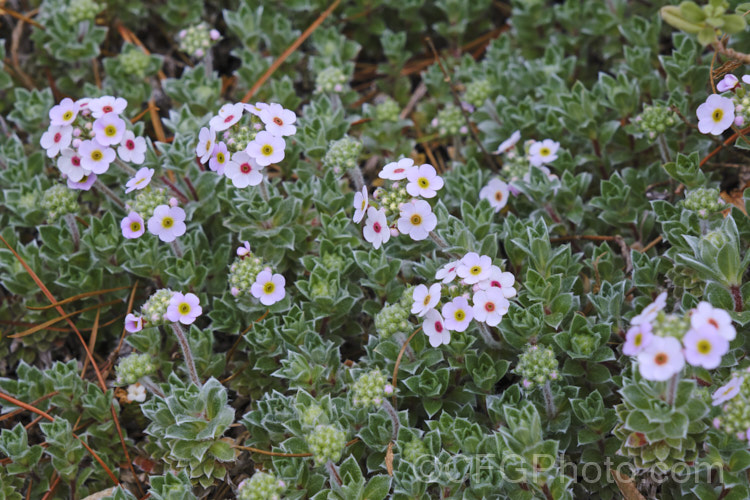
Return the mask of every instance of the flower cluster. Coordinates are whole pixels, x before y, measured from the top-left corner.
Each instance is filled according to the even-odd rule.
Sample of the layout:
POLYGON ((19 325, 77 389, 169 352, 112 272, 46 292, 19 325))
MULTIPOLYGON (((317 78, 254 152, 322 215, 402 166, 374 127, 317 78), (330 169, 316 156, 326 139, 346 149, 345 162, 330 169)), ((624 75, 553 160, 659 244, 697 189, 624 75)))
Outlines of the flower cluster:
POLYGON ((701 133, 706 134, 719 135, 732 126, 743 126, 750 121, 750 97, 747 85, 750 85, 750 75, 744 75, 741 80, 732 74, 727 74, 716 86, 717 94, 709 95, 706 101, 697 108, 698 128, 701 133))
POLYGON ((284 481, 278 479, 271 473, 256 471, 249 479, 245 479, 238 485, 237 498, 240 500, 279 500, 286 487, 284 481))
POLYGON ((388 396, 394 393, 394 387, 390 384, 388 384, 385 376, 380 370, 375 370, 366 372, 359 376, 352 387, 352 401, 354 406, 363 407, 377 406, 381 404, 384 396, 388 396))
MULTIPOLYGON (((560 143, 550 139, 539 141, 529 140, 524 143, 522 154, 517 146, 521 138, 520 131, 515 131, 511 136, 499 145, 494 154, 504 155, 502 173, 506 180, 511 183, 520 179, 527 182, 530 178, 530 170, 531 166, 539 168, 550 178, 556 178, 546 165, 557 159, 560 143)), ((488 196, 495 193, 488 191, 488 196)))
POLYGON ((479 108, 491 95, 492 91, 492 84, 486 79, 480 79, 478 80, 474 80, 468 83, 464 92, 462 104, 466 105, 467 104, 471 107, 470 112, 475 108, 479 108))
POLYGON ((323 159, 324 165, 332 169, 337 173, 351 169, 357 168, 358 164, 358 159, 363 147, 362 143, 348 136, 346 136, 338 140, 331 142, 327 152, 323 159))
MULTIPOLYGON (((180 236, 184 235, 187 227, 185 223, 186 215, 185 210, 177 206, 178 202, 176 198, 170 198, 167 203, 162 203, 167 193, 162 189, 150 189, 138 194, 135 201, 126 205, 130 213, 120 223, 123 236, 128 239, 136 239, 144 234, 146 227, 151 234, 159 237, 162 242, 173 242, 180 236), (144 218, 148 221, 144 226, 144 218)), ((148 185, 155 170, 144 167, 137 172, 134 178, 128 181, 126 192, 136 189, 143 189, 148 185)))
POLYGON ((381 179, 392 181, 388 186, 376 189, 373 201, 369 199, 367 188, 363 187, 361 192, 355 194, 354 201, 355 212, 353 218, 354 222, 358 223, 367 215, 363 232, 363 237, 377 249, 394 235, 405 233, 416 241, 425 240, 437 225, 437 218, 428 202, 417 198, 434 198, 445 183, 432 165, 426 164, 416 166, 410 158, 404 158, 385 165, 378 175, 381 179))
POLYGON ((443 297, 442 285, 438 283, 433 284, 428 288, 425 284, 414 287, 411 313, 424 318, 423 329, 433 347, 450 343, 451 331, 464 332, 468 327, 472 319, 490 326, 497 326, 507 312, 510 304, 508 300, 516 295, 514 275, 503 271, 492 263, 491 257, 470 252, 460 260, 448 263, 436 273, 436 279, 446 286, 458 278, 457 284, 445 288, 445 300, 440 311, 437 309, 443 297))
POLYGON ((431 121, 431 126, 441 135, 450 135, 465 134, 469 132, 464 118, 461 109, 452 104, 449 104, 438 112, 437 116, 431 121))
POLYGON ((515 369, 515 373, 522 377, 522 386, 526 389, 544 385, 547 381, 557 380, 559 376, 558 370, 558 363, 555 357, 554 351, 548 347, 541 347, 537 345, 529 345, 521 354, 517 365, 515 369))
POLYGON ((412 325, 409 321, 410 310, 413 302, 411 290, 406 290, 398 302, 384 306, 375 316, 374 321, 376 330, 380 337, 387 339, 398 333, 406 334, 413 329, 412 325))
POLYGON ((729 382, 717 390, 712 396, 712 405, 720 407, 721 415, 713 420, 714 427, 720 429, 741 440, 746 440, 750 442, 750 368, 734 372, 729 382))
POLYGON ((98 175, 105 173, 118 156, 121 161, 139 164, 145 160, 146 144, 144 137, 136 137, 132 131, 127 128, 127 121, 121 116, 127 105, 126 99, 105 96, 98 98, 85 98, 74 101, 67 97, 49 110, 50 126, 41 138, 40 143, 49 158, 57 158, 57 167, 67 178, 68 188, 86 190, 91 188, 98 175))
POLYGON ((718 189, 714 188, 698 188, 687 193, 683 204, 685 208, 695 211, 702 218, 706 218, 711 214, 720 211, 725 207, 726 203, 722 200, 718 189))
POLYGON ((118 385, 130 385, 134 384, 142 377, 150 375, 156 371, 156 366, 152 361, 150 355, 146 354, 131 354, 122 358, 116 367, 116 379, 118 385))
POLYGON ((315 93, 340 93, 345 90, 348 78, 344 72, 337 66, 331 66, 323 69, 316 75, 315 84, 315 93))
POLYGON ((44 192, 41 203, 41 207, 46 211, 48 220, 52 222, 61 216, 77 211, 78 207, 77 197, 76 193, 59 184, 55 184, 44 192))
POLYGON ((691 365, 711 369, 718 367, 724 354, 729 350, 729 342, 735 338, 736 332, 729 314, 724 310, 715 308, 706 302, 701 302, 684 317, 674 314, 666 314, 662 311, 666 305, 667 293, 663 292, 650 304, 631 320, 631 327, 627 332, 623 350, 624 354, 637 357, 641 375, 647 380, 664 381, 681 372, 686 362, 691 365))
POLYGON ((194 57, 199 58, 203 57, 213 44, 220 39, 221 35, 216 29, 212 29, 204 21, 198 24, 182 30, 178 33, 178 38, 180 50, 194 57))
POLYGON ((240 103, 222 105, 218 114, 210 119, 208 127, 203 127, 199 133, 199 141, 195 151, 201 163, 207 164, 211 170, 227 177, 235 187, 241 188, 259 185, 263 180, 261 169, 284 160, 286 144, 284 137, 294 135, 296 131, 296 114, 292 111, 285 109, 279 104, 259 102, 253 105, 240 103), (249 118, 244 114, 248 112, 249 118))
POLYGON ((321 466, 330 460, 335 463, 341 458, 346 442, 346 433, 337 426, 325 424, 320 424, 309 434, 306 439, 310 451, 313 455, 314 462, 317 466, 321 466))
POLYGON ((667 106, 655 104, 656 105, 648 105, 644 106, 642 113, 635 118, 634 122, 638 130, 648 135, 649 139, 655 139, 658 134, 664 133, 678 123, 678 115, 667 106))
POLYGON ((140 331, 145 327, 162 325, 168 322, 190 325, 203 313, 199 298, 193 293, 184 294, 167 289, 159 289, 142 305, 140 315, 131 313, 126 316, 125 327, 128 332, 134 333, 140 331))
POLYGON ((249 242, 245 241, 237 250, 237 256, 230 267, 229 282, 231 294, 236 297, 249 294, 259 300, 263 305, 270 306, 283 299, 286 295, 285 286, 286 282, 284 276, 277 273, 273 273, 270 267, 263 265, 262 260, 254 255, 250 249, 249 242))

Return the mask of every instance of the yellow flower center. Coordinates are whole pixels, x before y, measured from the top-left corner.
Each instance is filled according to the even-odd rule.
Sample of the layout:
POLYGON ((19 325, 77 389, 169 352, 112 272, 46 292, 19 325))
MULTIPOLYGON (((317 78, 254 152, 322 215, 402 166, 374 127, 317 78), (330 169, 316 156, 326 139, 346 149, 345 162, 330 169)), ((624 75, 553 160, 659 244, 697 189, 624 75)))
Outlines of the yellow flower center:
POLYGON ((497 202, 498 200, 498 202, 502 201, 503 197, 503 193, 501 191, 497 191, 494 196, 497 202))
POLYGON ((274 150, 272 146, 267 144, 261 148, 261 153, 266 156, 270 156, 273 152, 274 150))
POLYGON ((222 152, 218 152, 220 153, 217 153, 217 161, 220 163, 224 163, 225 161, 225 156, 222 152))
POLYGON ((420 187, 425 188, 429 187, 429 181, 428 179, 424 177, 420 177, 417 181, 420 187))
POLYGON ((100 161, 103 157, 103 153, 99 150, 95 150, 91 152, 91 159, 95 161, 100 161))
POLYGON ((185 302, 181 302, 178 307, 179 311, 182 315, 184 315, 190 312, 191 308, 189 304, 185 302))
POLYGON ((62 117, 64 121, 68 121, 72 119, 73 117, 73 112, 69 110, 64 113, 63 113, 62 117))
POLYGON ((703 339, 697 343, 697 349, 699 353, 703 354, 707 354, 711 352, 712 348, 710 341, 703 339))
POLYGON ((461 309, 457 309, 454 314, 454 318, 459 322, 464 320, 466 316, 466 313, 461 309))
POLYGON ((550 149, 546 147, 542 147, 540 150, 540 155, 545 156, 547 156, 551 154, 551 150, 550 149))
POLYGON ((480 274, 482 272, 482 268, 479 266, 474 266, 470 268, 470 273, 475 276, 480 274))
POLYGON ((427 306, 429 303, 431 299, 431 294, 430 296, 429 294, 425 296, 423 303, 423 305, 427 306))
POLYGON ((275 284, 272 282, 268 282, 263 286, 263 290, 265 294, 271 294, 274 292, 275 288, 275 284))
POLYGON ((642 333, 641 335, 640 333, 636 335, 634 339, 634 345, 637 347, 641 345, 642 343, 642 333))
POLYGON ((104 131, 106 136, 110 137, 114 137, 117 133, 117 128, 113 125, 109 125, 105 127, 104 131))
POLYGON ((212 148, 212 142, 211 140, 207 140, 206 143, 205 148, 206 152, 210 152, 212 148))
POLYGON ((163 228, 167 229, 171 228, 174 224, 174 219, 171 217, 164 217, 161 223, 163 228))
POLYGON ((720 122, 723 117, 724 113, 722 109, 716 109, 712 114, 712 118, 714 122, 720 122))
POLYGON ((415 226, 421 225, 422 221, 422 219, 420 215, 418 214, 413 214, 410 219, 411 224, 415 226))
POLYGON ((130 227, 131 231, 135 232, 140 231, 141 227, 141 225, 139 222, 135 221, 133 221, 132 223, 131 221, 130 227))

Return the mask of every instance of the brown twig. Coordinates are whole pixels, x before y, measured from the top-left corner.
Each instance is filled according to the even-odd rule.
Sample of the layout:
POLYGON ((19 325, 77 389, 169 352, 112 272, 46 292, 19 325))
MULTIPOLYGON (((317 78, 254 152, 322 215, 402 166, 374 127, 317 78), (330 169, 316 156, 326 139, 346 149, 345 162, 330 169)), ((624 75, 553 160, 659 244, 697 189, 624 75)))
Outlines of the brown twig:
POLYGON ((394 407, 396 404, 396 399, 397 379, 398 371, 400 366, 401 360, 406 350, 409 343, 412 339, 418 332, 422 330, 422 327, 419 327, 409 336, 402 346, 397 357, 394 368, 392 379, 392 384, 394 388, 394 393, 392 397, 394 407))

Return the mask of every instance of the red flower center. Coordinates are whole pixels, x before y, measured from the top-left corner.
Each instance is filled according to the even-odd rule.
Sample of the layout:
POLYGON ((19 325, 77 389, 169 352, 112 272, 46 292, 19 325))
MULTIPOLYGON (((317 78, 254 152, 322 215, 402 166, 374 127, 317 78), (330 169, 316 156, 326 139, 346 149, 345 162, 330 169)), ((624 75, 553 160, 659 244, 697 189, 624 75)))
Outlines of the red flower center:
POLYGON ((485 306, 485 310, 489 312, 493 312, 495 309, 495 304, 492 302, 486 302, 484 308, 485 306))
POLYGON ((282 126, 284 123, 282 119, 278 117, 274 117, 272 121, 277 125, 280 126, 282 126))
POLYGON ((490 287, 497 287, 502 288, 502 286, 500 282, 496 281, 491 281, 490 285, 492 286, 490 287))
POLYGON ((718 323, 714 318, 710 318, 707 323, 713 326, 718 329, 719 329, 719 327, 718 323))
POLYGON ((242 163, 244 164, 240 165, 240 170, 242 173, 247 174, 251 172, 252 170, 252 168, 250 164, 248 163, 242 163))
POLYGON ((56 143, 60 141, 62 137, 62 136, 59 132, 55 134, 54 138, 54 142, 56 143))
POLYGON ((392 172, 396 173, 400 173, 404 172, 404 169, 402 168, 397 168, 392 172))
POLYGON ((443 326, 441 322, 440 321, 436 321, 434 325, 435 331, 438 333, 442 333, 443 329, 443 326))
POLYGON ((377 222, 376 221, 373 225, 373 230, 377 233, 381 232, 382 228, 382 226, 377 222))
POLYGON ((102 107, 102 111, 105 113, 113 112, 113 107, 108 105, 106 105, 102 107))
POLYGON ((227 123, 233 120, 234 119, 234 115, 228 115, 224 120, 225 123, 227 123))
POLYGON ((658 353, 654 358, 654 362, 658 365, 660 366, 665 364, 668 362, 669 358, 667 354, 662 352, 663 353, 658 353))
POLYGON ((76 156, 73 156, 71 159, 71 163, 75 166, 77 167, 80 166, 80 161, 81 163, 80 157, 76 156))
POLYGON ((129 139, 128 139, 125 144, 126 148, 130 150, 133 150, 135 147, 134 141, 129 139))

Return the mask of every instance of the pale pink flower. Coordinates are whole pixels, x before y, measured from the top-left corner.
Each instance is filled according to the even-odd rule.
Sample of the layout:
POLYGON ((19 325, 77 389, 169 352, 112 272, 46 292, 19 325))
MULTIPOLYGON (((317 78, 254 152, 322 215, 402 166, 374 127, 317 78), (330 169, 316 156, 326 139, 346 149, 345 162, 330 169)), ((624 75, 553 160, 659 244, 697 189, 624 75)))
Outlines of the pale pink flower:
POLYGON ((662 337, 654 336, 652 340, 646 348, 637 355, 639 366, 639 370, 644 379, 655 381, 665 381, 681 371, 685 364, 685 360, 680 341, 673 337, 662 337))
POLYGON ((101 145, 108 146, 119 144, 123 138, 126 131, 126 125, 124 120, 114 113, 108 113, 94 121, 93 126, 94 137, 101 145))
POLYGON ((414 161, 409 158, 402 158, 396 162, 392 162, 385 165, 378 175, 380 178, 397 181, 405 179, 408 173, 414 166, 414 161))
POLYGON ((196 154, 199 158, 201 163, 204 164, 211 158, 211 155, 215 146, 216 134, 214 129, 203 127, 199 133, 199 141, 196 147, 196 154))
POLYGON ((135 333, 141 331, 143 328, 143 321, 142 317, 136 315, 131 313, 128 313, 125 319, 125 330, 130 333, 135 333))
POLYGON ((112 148, 102 145, 95 139, 82 141, 78 149, 78 152, 81 158, 81 166, 85 169, 97 174, 103 174, 108 170, 110 165, 115 159, 116 154, 112 148))
POLYGON ((481 199, 486 199, 494 210, 495 212, 499 212, 504 207, 505 207, 509 199, 509 185, 498 178, 493 178, 480 190, 479 197, 481 199))
POLYGON ((285 278, 280 274, 272 274, 270 270, 266 269, 258 274, 255 282, 251 287, 251 293, 254 297, 258 298, 263 305, 269 306, 281 300, 285 297, 285 278))
POLYGON ((473 308, 469 305, 468 300, 464 297, 456 297, 451 301, 442 306, 442 315, 445 319, 445 326, 450 330, 460 332, 465 331, 470 323, 474 316, 473 308))
POLYGON ((712 406, 718 406, 732 399, 739 394, 742 385, 744 381, 744 377, 733 377, 729 382, 717 390, 712 396, 712 406))
POLYGON ((732 323, 731 317, 725 310, 713 307, 710 303, 702 301, 698 305, 692 312, 690 319, 692 327, 696 329, 704 325, 708 325, 716 329, 717 334, 729 341, 735 340, 736 335, 736 330, 732 323))
POLYGON ((488 256, 481 256, 475 252, 469 252, 460 260, 456 271, 458 276, 463 279, 466 284, 475 284, 488 279, 492 271, 492 259, 488 256))
POLYGON ((400 217, 397 223, 398 230, 402 233, 409 235, 413 240, 418 241, 426 239, 429 235, 430 231, 434 230, 437 225, 437 217, 433 212, 428 202, 421 200, 412 200, 411 202, 402 204, 400 208, 400 217))
POLYGON ((435 279, 440 280, 445 284, 452 282, 455 278, 457 274, 456 270, 460 264, 460 261, 454 261, 446 264, 440 269, 436 273, 435 279))
POLYGON ((420 316, 424 316, 429 311, 435 308, 439 303, 441 295, 441 288, 440 284, 436 283, 427 288, 424 284, 417 285, 414 289, 412 294, 413 302, 411 310, 411 313, 420 316))
POLYGON ((145 188, 151 181, 155 171, 152 169, 147 167, 143 167, 138 170, 134 177, 126 182, 126 193, 132 192, 134 190, 140 190, 145 188))
POLYGON ((517 144, 521 137, 520 131, 516 130, 512 134, 511 136, 500 144, 494 154, 501 154, 506 153, 513 148, 517 144))
POLYGON ((215 147, 212 155, 209 161, 209 168, 213 171, 217 172, 219 175, 223 175, 225 167, 229 160, 229 156, 227 147, 224 142, 219 142, 215 147))
POLYGON ((108 113, 121 114, 127 106, 127 102, 124 98, 109 96, 101 96, 103 97, 93 99, 89 101, 88 106, 94 118, 99 118, 108 113))
POLYGON ((185 325, 191 325, 202 313, 202 309, 199 298, 194 293, 183 294, 179 292, 175 292, 172 296, 166 314, 166 319, 172 322, 178 322, 185 325))
POLYGON ((81 158, 75 150, 68 148, 61 150, 61 155, 56 162, 59 170, 68 177, 68 179, 74 182, 79 182, 85 176, 90 174, 91 172, 83 168, 81 164, 81 158))
POLYGON ((130 212, 120 223, 123 236, 128 239, 135 239, 143 235, 145 231, 143 218, 138 213, 134 212, 130 212))
POLYGON ((502 291, 497 288, 493 287, 486 290, 481 290, 475 293, 472 298, 473 306, 474 319, 493 327, 498 325, 508 310, 510 303, 503 295, 502 291))
POLYGON ((157 235, 162 242, 171 242, 186 232, 186 226, 184 222, 186 215, 184 209, 177 207, 171 207, 167 205, 160 205, 156 207, 152 216, 148 221, 148 231, 152 234, 157 235))
POLYGON ((50 124, 54 126, 63 126, 70 125, 74 122, 79 110, 78 104, 69 98, 65 98, 57 105, 52 107, 49 112, 50 124))
POLYGON ((233 153, 231 162, 227 162, 224 173, 232 182, 235 187, 242 188, 249 186, 255 186, 259 184, 263 181, 263 176, 261 172, 262 168, 250 155, 243 151, 233 153))
POLYGON ((667 292, 665 291, 660 294, 654 301, 643 309, 641 313, 632 318, 630 322, 632 326, 652 322, 660 311, 663 310, 666 305, 667 292))
POLYGON ((697 328, 692 328, 685 335, 682 340, 684 345, 684 355, 688 363, 694 366, 700 366, 707 369, 713 369, 719 366, 723 355, 729 350, 729 341, 725 338, 719 335, 715 327, 705 324, 697 328))
POLYGON ((146 398, 146 390, 144 386, 137 382, 128 386, 127 393, 127 398, 128 402, 144 402, 146 398))
POLYGON ((515 278, 511 272, 504 272, 498 267, 492 264, 490 275, 486 280, 483 280, 478 283, 479 288, 486 290, 490 288, 497 288, 501 290, 504 297, 509 299, 515 296, 517 292, 513 285, 515 282, 515 278))
POLYGON ((381 245, 387 242, 391 236, 386 217, 385 210, 381 208, 379 210, 371 206, 367 210, 367 217, 363 231, 363 235, 366 241, 372 243, 375 249, 379 249, 381 245))
POLYGON ((293 124, 296 120, 296 115, 293 111, 285 109, 279 104, 275 103, 271 103, 266 108, 261 110, 259 116, 265 125, 267 131, 276 136, 287 136, 296 134, 296 128, 293 124))
POLYGON ((126 130, 124 134, 121 142, 117 150, 118 155, 123 161, 130 162, 137 164, 142 164, 145 160, 145 154, 147 147, 145 138, 141 137, 136 137, 132 131, 126 130))
POLYGON ((247 146, 246 151, 251 157, 255 158, 256 162, 261 166, 267 166, 273 163, 277 163, 283 160, 285 155, 285 151, 286 142, 280 137, 273 136, 269 131, 261 131, 256 136, 247 146))
POLYGON ((97 179, 97 174, 92 173, 85 175, 80 181, 74 181, 68 177, 67 181, 67 185, 70 189, 74 189, 86 191, 90 190, 93 185, 97 179))
POLYGON ((716 94, 709 95, 707 100, 698 107, 696 113, 699 121, 698 126, 699 131, 704 134, 719 135, 732 126, 735 116, 735 111, 733 101, 728 98, 716 94))
POLYGON ((369 206, 369 198, 366 186, 363 186, 361 192, 355 193, 354 200, 354 204, 355 212, 353 218, 353 223, 359 223, 363 218, 369 206))
POLYGON ((48 157, 52 158, 56 156, 64 149, 71 145, 72 139, 72 127, 67 125, 59 126, 52 125, 46 132, 43 133, 39 144, 45 149, 48 157))
POLYGON ((532 144, 529 150, 529 162, 534 166, 538 167, 551 162, 557 159, 557 152, 560 146, 559 142, 554 141, 551 139, 546 139, 540 142, 536 142, 532 144))
POLYGON ((423 165, 409 169, 407 173, 407 180, 409 181, 406 186, 407 193, 414 197, 421 196, 425 198, 432 198, 436 196, 438 190, 442 188, 444 184, 443 180, 437 173, 434 167, 428 164, 423 165))
POLYGON ((437 310, 431 309, 426 313, 422 327, 424 332, 428 337, 429 342, 432 347, 437 347, 444 344, 448 345, 451 339, 451 335, 449 329, 444 324, 443 318, 437 310))
POLYGON ((721 81, 716 84, 716 88, 718 92, 725 92, 733 89, 739 85, 739 80, 735 75, 731 74, 726 74, 721 81))
POLYGON ((229 103, 222 106, 219 110, 218 115, 213 117, 209 122, 209 127, 216 131, 223 131, 229 128, 240 120, 243 113, 244 107, 242 103, 233 104, 229 103))
POLYGON ((652 332, 652 327, 650 323, 646 322, 638 325, 632 326, 626 334, 626 340, 623 346, 623 353, 630 356, 635 356, 646 348, 650 343, 654 336, 652 332))
POLYGON ((244 241, 242 245, 243 246, 238 247, 236 251, 237 256, 239 257, 243 257, 247 255, 251 252, 250 245, 248 241, 244 241))

